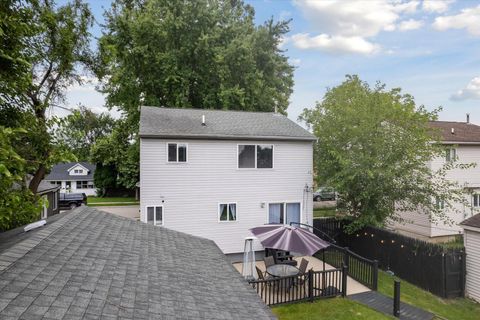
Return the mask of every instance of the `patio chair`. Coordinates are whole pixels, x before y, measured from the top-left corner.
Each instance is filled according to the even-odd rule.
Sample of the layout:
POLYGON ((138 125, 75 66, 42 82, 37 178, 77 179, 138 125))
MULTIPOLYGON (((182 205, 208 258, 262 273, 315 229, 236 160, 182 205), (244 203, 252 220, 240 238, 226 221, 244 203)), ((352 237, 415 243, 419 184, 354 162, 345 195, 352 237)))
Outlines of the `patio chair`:
POLYGON ((269 267, 273 265, 275 265, 275 261, 273 256, 267 256, 269 257, 264 257, 265 268, 267 269, 269 267))
POLYGON ((300 270, 299 275, 304 275, 306 273, 308 264, 308 260, 307 260, 304 258, 303 257, 300 263, 299 270, 300 270))

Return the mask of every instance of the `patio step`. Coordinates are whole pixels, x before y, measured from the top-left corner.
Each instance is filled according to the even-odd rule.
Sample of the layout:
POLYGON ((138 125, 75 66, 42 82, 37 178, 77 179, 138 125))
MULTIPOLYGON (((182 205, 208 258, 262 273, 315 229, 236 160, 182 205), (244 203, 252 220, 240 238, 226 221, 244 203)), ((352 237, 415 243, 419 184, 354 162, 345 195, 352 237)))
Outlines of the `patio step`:
MULTIPOLYGON (((366 305, 373 309, 385 314, 392 316, 393 314, 393 299, 380 293, 376 291, 369 291, 346 296, 350 299, 366 305)), ((434 318, 434 314, 419 308, 403 302, 401 302, 400 307, 400 319, 411 320, 430 320, 434 318)))

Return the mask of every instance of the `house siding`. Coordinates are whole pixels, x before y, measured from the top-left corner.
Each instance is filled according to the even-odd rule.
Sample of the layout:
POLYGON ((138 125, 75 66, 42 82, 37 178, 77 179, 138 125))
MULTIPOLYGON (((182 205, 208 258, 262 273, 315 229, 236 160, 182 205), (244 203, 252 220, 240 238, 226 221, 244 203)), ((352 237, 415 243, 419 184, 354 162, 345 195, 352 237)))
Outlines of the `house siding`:
MULTIPOLYGON (((428 215, 417 212, 403 213, 399 214, 403 217, 411 222, 408 223, 394 223, 394 228, 428 237, 433 237, 455 235, 463 232, 462 228, 457 224, 477 213, 471 206, 464 206, 463 204, 457 203, 454 210, 446 208, 448 216, 454 223, 445 223, 440 221, 435 223, 428 220, 428 215), (431 226, 428 229, 427 225, 431 226)), ((455 169, 451 170, 447 173, 446 178, 452 181, 456 181, 460 186, 477 187, 480 189, 480 166, 477 165, 476 167, 467 169, 455 169)), ((455 146, 459 164, 460 163, 466 164, 471 163, 480 163, 480 145, 459 145, 455 146)), ((446 160, 443 156, 432 160, 428 165, 434 171, 438 170, 444 165, 446 160)), ((466 195, 466 199, 470 204, 471 200, 471 195, 466 195)))
MULTIPOLYGON (((313 156, 312 142, 247 141, 215 140, 184 140, 150 139, 141 138, 140 147, 141 220, 145 222, 145 207, 151 205, 164 205, 164 227, 211 239, 226 253, 243 252, 244 238, 251 235, 248 229, 268 222, 268 202, 301 202, 301 222, 312 224, 312 208, 313 204, 311 192, 304 192, 305 185, 312 186, 313 156), (274 169, 237 169, 237 148, 238 144, 274 144, 274 169), (166 142, 188 143, 188 163, 167 163, 166 142), (218 222, 218 203, 233 203, 237 203, 237 222, 218 222)), ((257 243, 254 250, 262 250, 261 246, 257 243)))
POLYGON ((465 230, 465 236, 466 260, 466 294, 467 296, 480 302, 480 231, 465 230))

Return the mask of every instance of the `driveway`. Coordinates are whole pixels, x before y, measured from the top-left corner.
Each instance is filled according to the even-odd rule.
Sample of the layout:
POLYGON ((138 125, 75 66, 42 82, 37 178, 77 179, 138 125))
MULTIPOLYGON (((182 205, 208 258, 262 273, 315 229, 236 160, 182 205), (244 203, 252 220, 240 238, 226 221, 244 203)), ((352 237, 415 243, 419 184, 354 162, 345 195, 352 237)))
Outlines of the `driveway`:
POLYGON ((140 220, 139 205, 129 205, 127 206, 101 206, 93 207, 99 210, 111 213, 120 216, 136 220, 140 220))

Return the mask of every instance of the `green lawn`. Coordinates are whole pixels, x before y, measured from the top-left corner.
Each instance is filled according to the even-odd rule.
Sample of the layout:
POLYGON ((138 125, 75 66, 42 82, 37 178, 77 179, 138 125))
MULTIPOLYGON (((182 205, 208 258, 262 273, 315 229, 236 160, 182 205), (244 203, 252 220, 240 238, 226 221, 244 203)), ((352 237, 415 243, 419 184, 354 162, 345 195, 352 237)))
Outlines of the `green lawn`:
POLYGON ((89 206, 114 206, 129 205, 138 204, 139 202, 133 197, 97 197, 89 196, 87 202, 89 206))
MULTIPOLYGON (((411 304, 431 312, 446 319, 453 320, 459 319, 466 320, 480 319, 480 304, 476 303, 469 299, 462 298, 452 299, 442 299, 407 282, 400 279, 401 283, 401 301, 411 304)), ((379 275, 378 291, 389 296, 393 296, 393 277, 380 270, 379 275)))
POLYGON ((302 303, 297 303, 272 307, 273 313, 281 320, 303 320, 325 319, 346 320, 355 319, 382 320, 395 319, 390 317, 376 311, 354 301, 338 297, 329 299, 317 300, 312 303, 308 302, 302 303))
POLYGON ((318 208, 313 210, 313 216, 314 218, 319 217, 334 217, 336 214, 335 208, 318 208))

